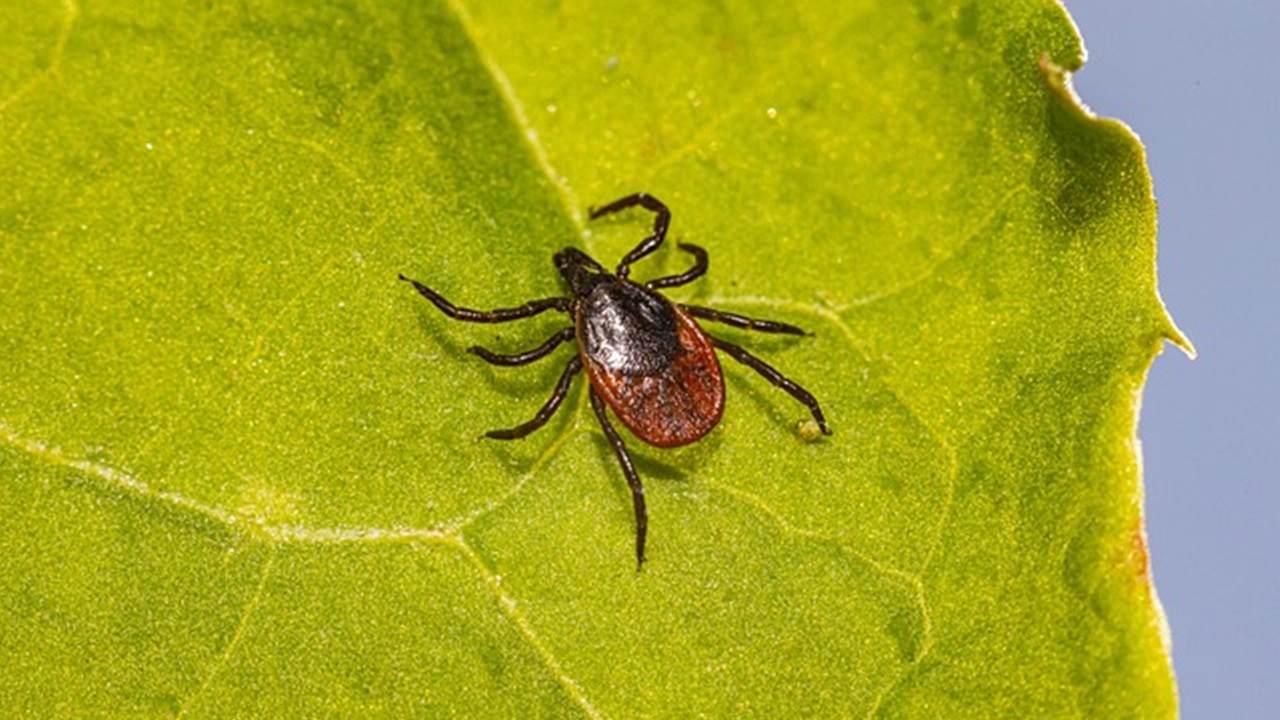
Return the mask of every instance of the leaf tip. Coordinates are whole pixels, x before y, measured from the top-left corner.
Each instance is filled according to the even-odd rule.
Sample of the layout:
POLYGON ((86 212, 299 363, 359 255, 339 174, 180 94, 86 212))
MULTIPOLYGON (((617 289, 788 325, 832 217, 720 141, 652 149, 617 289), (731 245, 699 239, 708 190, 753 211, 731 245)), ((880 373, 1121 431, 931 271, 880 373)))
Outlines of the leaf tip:
POLYGON ((1198 354, 1196 349, 1191 341, 1185 336, 1170 318, 1163 337, 1181 350, 1191 360, 1195 360, 1198 354))
POLYGON ((1188 359, 1195 360, 1197 356, 1197 351, 1190 340, 1177 325, 1157 294, 1156 302, 1158 303, 1162 318, 1162 326, 1160 330, 1160 338, 1170 342, 1181 350, 1188 359))

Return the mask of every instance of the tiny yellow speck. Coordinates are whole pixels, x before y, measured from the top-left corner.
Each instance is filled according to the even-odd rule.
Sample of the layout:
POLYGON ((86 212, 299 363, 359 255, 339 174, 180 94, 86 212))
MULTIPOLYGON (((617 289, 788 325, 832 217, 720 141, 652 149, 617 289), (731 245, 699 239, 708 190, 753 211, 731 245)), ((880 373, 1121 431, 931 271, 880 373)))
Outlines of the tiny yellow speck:
POLYGON ((798 437, 807 444, 815 441, 823 436, 821 428, 816 421, 811 418, 807 418, 798 422, 796 426, 796 432, 798 437))

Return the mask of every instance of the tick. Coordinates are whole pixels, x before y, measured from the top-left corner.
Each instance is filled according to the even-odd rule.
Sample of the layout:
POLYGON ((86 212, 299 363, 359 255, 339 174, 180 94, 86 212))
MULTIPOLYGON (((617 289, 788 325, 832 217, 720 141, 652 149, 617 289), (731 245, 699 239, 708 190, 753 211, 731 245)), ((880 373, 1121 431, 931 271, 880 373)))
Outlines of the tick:
POLYGON ((581 251, 569 247, 555 254, 552 260, 569 289, 569 295, 532 300, 514 308, 480 311, 458 307, 424 284, 400 275, 451 319, 482 323, 499 323, 531 317, 552 310, 572 316, 573 325, 559 330, 536 348, 515 354, 500 354, 475 345, 467 350, 494 365, 518 367, 546 357, 562 344, 573 340, 578 353, 567 363, 551 395, 531 420, 512 428, 486 432, 487 438, 517 440, 544 426, 560 406, 576 374, 586 369, 591 406, 620 464, 632 495, 636 527, 635 549, 638 567, 644 563, 648 519, 643 486, 622 440, 607 416, 606 407, 641 441, 660 448, 684 446, 704 437, 722 418, 726 391, 716 349, 750 368, 806 406, 823 434, 830 434, 819 403, 811 393, 741 347, 705 333, 696 320, 714 321, 742 329, 803 336, 807 332, 791 324, 750 318, 705 307, 672 302, 657 291, 684 285, 707 273, 708 253, 697 245, 680 242, 677 247, 693 256, 695 265, 685 272, 638 283, 629 279, 632 264, 656 251, 664 242, 671 217, 668 207, 650 194, 636 193, 590 211, 590 220, 638 206, 655 213, 652 233, 624 256, 613 274, 581 251))

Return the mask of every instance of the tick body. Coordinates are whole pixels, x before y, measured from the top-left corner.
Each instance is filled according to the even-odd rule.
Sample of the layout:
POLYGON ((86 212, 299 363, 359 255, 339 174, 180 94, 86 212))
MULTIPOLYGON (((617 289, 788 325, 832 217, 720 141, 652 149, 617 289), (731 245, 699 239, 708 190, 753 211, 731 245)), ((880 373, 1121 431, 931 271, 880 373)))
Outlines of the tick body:
POLYGON ((576 374, 585 369, 589 382, 591 404, 631 489, 636 521, 636 555, 638 566, 644 562, 648 518, 643 487, 623 442, 607 416, 606 406, 639 440, 657 447, 676 447, 695 442, 712 430, 724 414, 725 388, 716 349, 751 368, 806 406, 824 435, 830 434, 818 402, 809 392, 739 346, 708 335, 696 321, 700 319, 763 332, 802 335, 806 332, 789 324, 749 318, 704 307, 673 303, 657 291, 691 282, 707 272, 708 254, 698 246, 680 242, 678 247, 694 256, 694 267, 683 273, 638 283, 629 279, 631 264, 656 250, 664 242, 671 215, 667 207, 651 195, 637 192, 590 212, 591 219, 638 206, 656 213, 652 232, 624 257, 613 274, 578 249, 568 248, 554 255, 554 263, 571 292, 569 296, 534 300, 515 308, 479 311, 456 307, 424 284, 401 276, 449 317, 472 322, 493 323, 521 319, 552 310, 570 315, 573 322, 530 351, 502 355, 477 346, 468 350, 495 365, 524 365, 551 354, 562 342, 576 341, 578 352, 567 364, 551 396, 530 421, 509 429, 490 431, 485 436, 505 440, 522 438, 545 424, 559 408, 576 374))
POLYGON ((719 363, 710 340, 694 320, 662 296, 628 280, 604 275, 575 308, 575 325, 581 360, 593 389, 635 436, 656 447, 674 447, 692 443, 707 434, 720 421, 724 406, 724 383, 719 363))

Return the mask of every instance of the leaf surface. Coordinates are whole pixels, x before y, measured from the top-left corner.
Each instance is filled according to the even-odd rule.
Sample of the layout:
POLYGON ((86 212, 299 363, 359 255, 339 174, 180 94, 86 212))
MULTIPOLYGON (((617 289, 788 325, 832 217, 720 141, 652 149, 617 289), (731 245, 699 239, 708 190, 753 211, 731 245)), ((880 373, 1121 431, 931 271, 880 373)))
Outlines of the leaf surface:
MULTIPOLYGON (((652 716, 740 714, 867 717, 1174 716, 1176 699, 1142 534, 1135 406, 1146 370, 1164 338, 1182 341, 1154 292, 1154 205, 1140 145, 1123 126, 1087 116, 1064 85, 1083 52, 1066 14, 1052 2, 752 4, 635 8, 613 2, 536 7, 521 3, 66 3, 5 9, 15 42, 0 49, 0 297, 0 552, 1 706, 30 714, 652 716), (567 322, 555 312, 511 326, 451 323, 395 277, 403 271, 469 308, 505 307, 562 292, 549 256, 576 245, 610 266, 648 231, 641 212, 587 225, 585 208, 643 189, 673 207, 672 236, 709 249, 711 273, 673 298, 802 325, 815 335, 784 339, 707 326, 752 350, 819 397, 836 434, 808 443, 796 431, 805 409, 725 357, 729 399, 722 425, 699 444, 665 452, 628 440, 650 498, 650 563, 634 571, 630 498, 580 383, 549 425, 520 443, 477 441, 483 431, 524 422, 545 398, 572 349, 525 369, 492 368, 464 351, 475 343, 506 353, 531 348, 567 322)), ((641 279, 683 271, 690 259, 671 246, 636 265, 641 279)))

